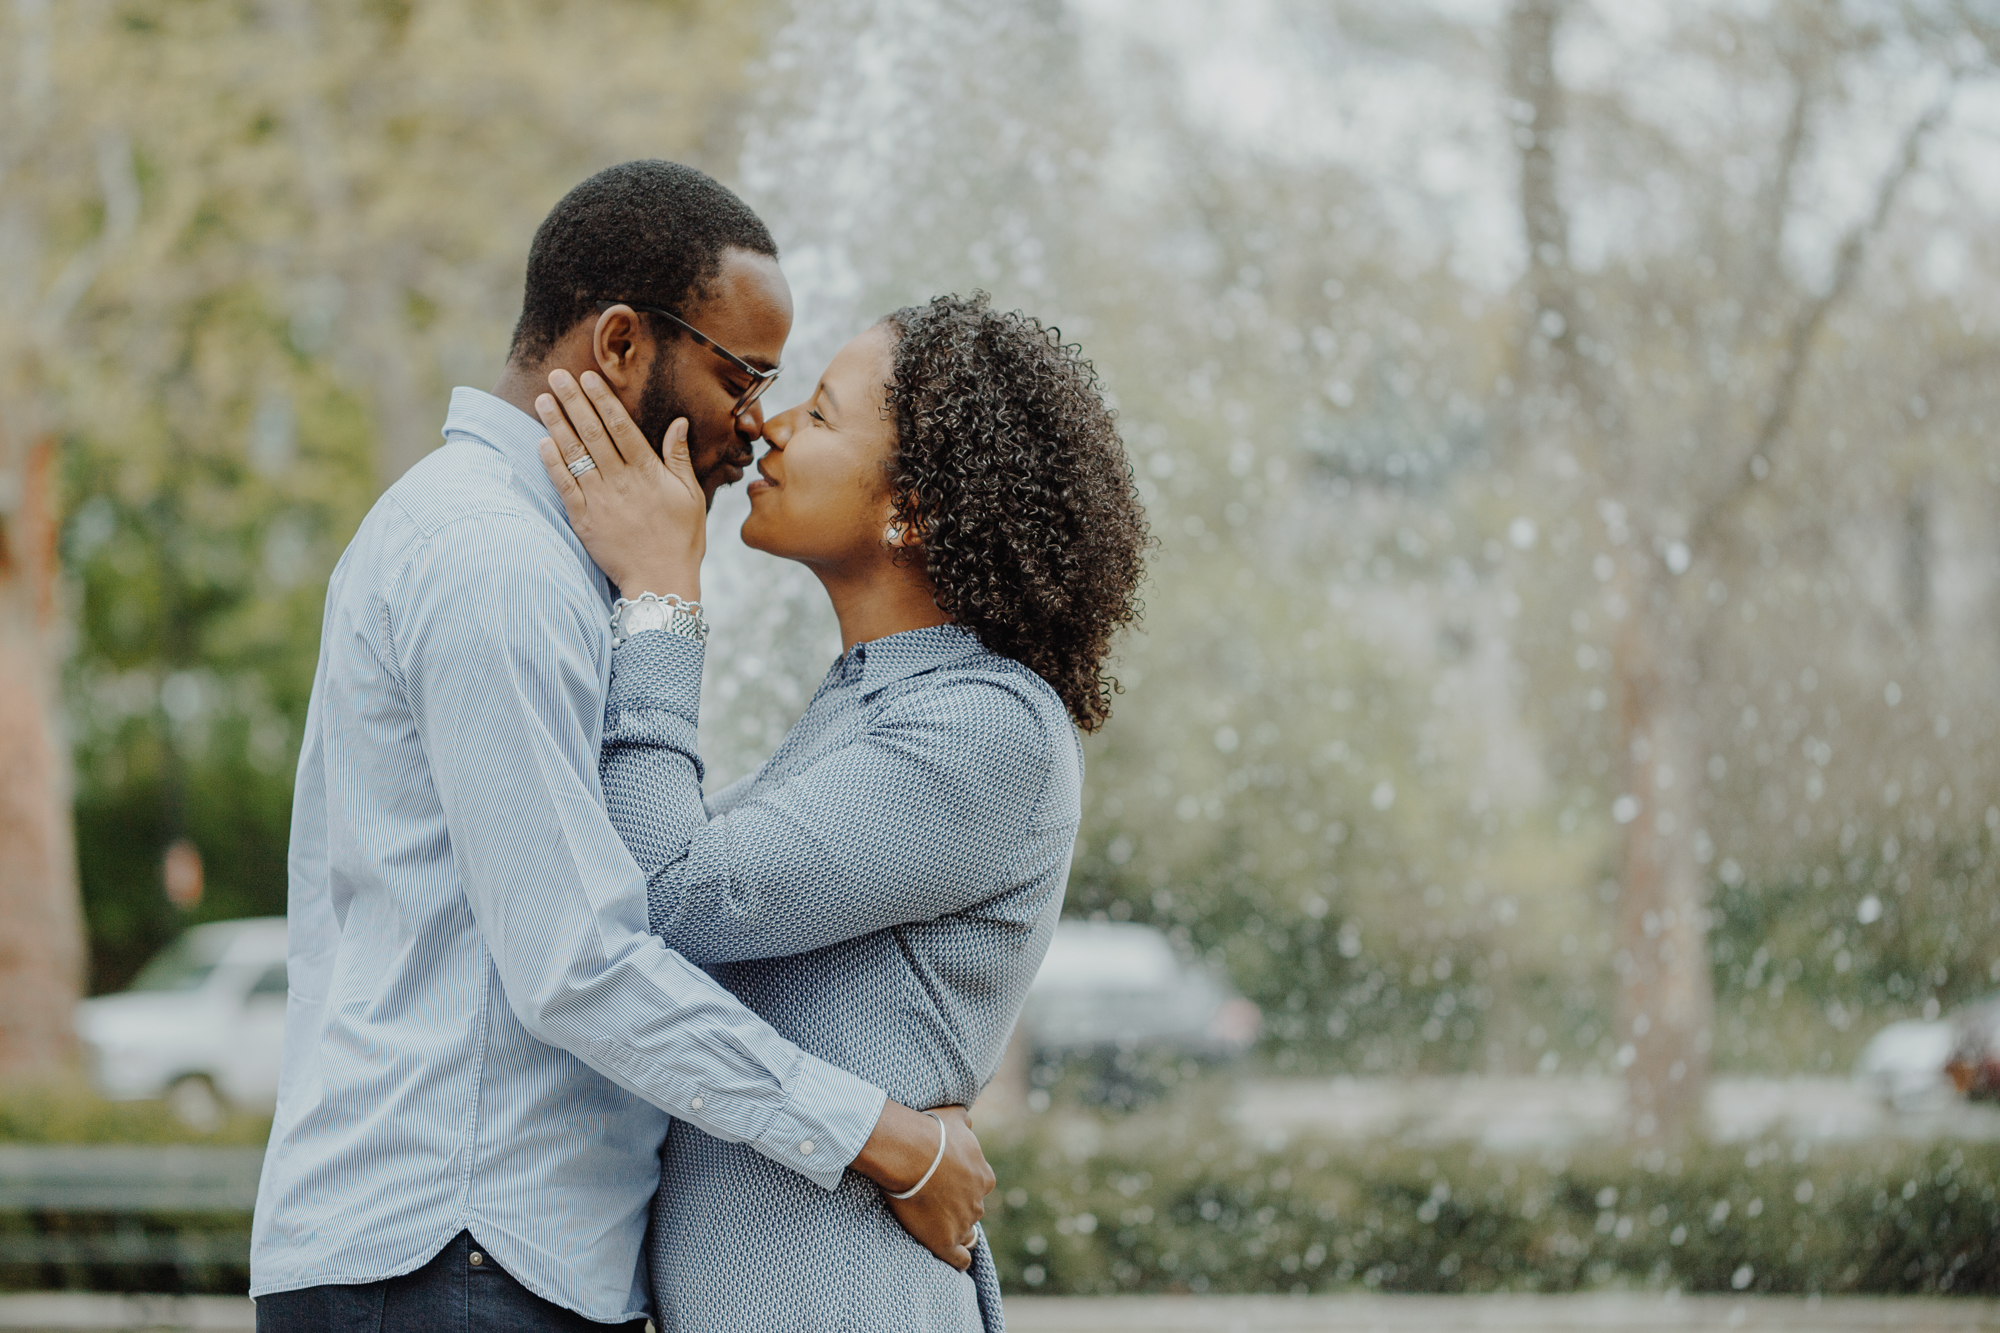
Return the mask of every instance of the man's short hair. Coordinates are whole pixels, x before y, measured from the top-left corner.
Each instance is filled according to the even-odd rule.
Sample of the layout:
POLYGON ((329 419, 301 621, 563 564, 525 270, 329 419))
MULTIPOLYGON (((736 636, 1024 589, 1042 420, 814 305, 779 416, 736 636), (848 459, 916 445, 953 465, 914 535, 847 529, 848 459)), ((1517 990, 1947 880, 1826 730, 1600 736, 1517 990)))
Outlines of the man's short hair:
POLYGON ((601 171, 570 190, 537 229, 529 254, 522 311, 509 348, 509 360, 536 363, 578 322, 595 315, 598 301, 628 301, 682 312, 687 305, 702 298, 720 271, 724 251, 735 247, 775 258, 778 248, 760 218, 731 191, 700 170, 666 160, 634 160, 601 171))

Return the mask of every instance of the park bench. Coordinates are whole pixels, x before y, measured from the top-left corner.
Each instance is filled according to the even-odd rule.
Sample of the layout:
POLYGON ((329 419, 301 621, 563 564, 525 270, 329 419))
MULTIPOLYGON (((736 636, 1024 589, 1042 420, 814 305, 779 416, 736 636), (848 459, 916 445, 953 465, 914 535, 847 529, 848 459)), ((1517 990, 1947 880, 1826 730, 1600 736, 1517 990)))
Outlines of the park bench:
POLYGON ((108 1267, 246 1268, 249 1260, 248 1218, 253 1208, 263 1154, 261 1149, 178 1146, 46 1146, 0 1145, 0 1267, 24 1265, 108 1267))

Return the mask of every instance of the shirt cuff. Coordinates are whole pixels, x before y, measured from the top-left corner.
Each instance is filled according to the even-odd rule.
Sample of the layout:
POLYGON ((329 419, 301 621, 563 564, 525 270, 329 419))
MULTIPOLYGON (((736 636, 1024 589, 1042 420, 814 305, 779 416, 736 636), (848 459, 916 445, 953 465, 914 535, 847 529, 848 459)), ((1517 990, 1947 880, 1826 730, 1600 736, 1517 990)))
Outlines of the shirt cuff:
POLYGON ((606 709, 613 715, 622 710, 666 710, 693 724, 698 722, 701 684, 705 652, 703 643, 661 630, 645 630, 628 638, 614 650, 606 709))
POLYGON ((885 1091, 807 1054, 786 1086, 786 1100, 752 1146, 758 1153, 830 1190, 837 1188, 848 1165, 859 1155, 877 1125, 887 1098, 885 1091))

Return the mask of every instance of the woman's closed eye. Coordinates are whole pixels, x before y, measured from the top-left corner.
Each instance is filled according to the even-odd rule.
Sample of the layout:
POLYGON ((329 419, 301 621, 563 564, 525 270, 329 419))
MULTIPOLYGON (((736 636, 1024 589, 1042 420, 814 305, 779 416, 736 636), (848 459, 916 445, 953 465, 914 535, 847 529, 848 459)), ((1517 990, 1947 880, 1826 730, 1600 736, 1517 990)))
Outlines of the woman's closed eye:
POLYGON ((827 424, 825 419, 817 408, 813 408, 808 410, 808 415, 814 420, 823 425, 827 424))

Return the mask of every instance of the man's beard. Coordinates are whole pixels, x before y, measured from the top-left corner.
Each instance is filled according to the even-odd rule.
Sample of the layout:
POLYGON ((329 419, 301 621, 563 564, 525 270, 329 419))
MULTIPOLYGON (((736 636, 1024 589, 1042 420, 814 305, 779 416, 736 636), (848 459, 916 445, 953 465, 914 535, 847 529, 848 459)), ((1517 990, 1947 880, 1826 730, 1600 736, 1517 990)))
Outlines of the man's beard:
POLYGON ((641 394, 634 423, 657 455, 663 457, 664 435, 676 418, 686 417, 689 423, 688 450, 691 464, 696 470, 696 480, 703 492, 705 505, 712 505, 714 487, 710 485, 707 473, 722 465, 716 460, 705 471, 701 466, 702 448, 695 436, 692 416, 682 408, 677 379, 669 364, 670 359, 663 354, 656 357, 641 394))
MULTIPOLYGON (((680 400, 677 382, 670 365, 671 358, 662 353, 656 355, 639 401, 635 424, 658 456, 662 453, 665 433, 676 418, 688 415, 679 408, 680 400)), ((692 420, 690 416, 689 450, 691 459, 695 452, 695 443, 692 437, 692 420)))

